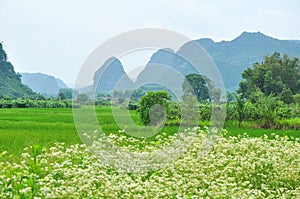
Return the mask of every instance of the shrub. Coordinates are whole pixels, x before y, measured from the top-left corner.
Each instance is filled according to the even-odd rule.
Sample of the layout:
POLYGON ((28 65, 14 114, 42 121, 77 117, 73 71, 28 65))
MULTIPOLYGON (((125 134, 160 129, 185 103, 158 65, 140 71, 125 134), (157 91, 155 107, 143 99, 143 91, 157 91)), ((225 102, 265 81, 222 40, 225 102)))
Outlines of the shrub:
MULTIPOLYGON (((151 124, 151 108, 153 108, 152 113, 152 120, 156 118, 157 119, 163 119, 163 111, 167 110, 167 105, 168 107, 167 101, 171 99, 171 96, 165 91, 161 91, 157 92, 149 92, 144 96, 142 96, 140 101, 139 103, 139 107, 137 110, 141 117, 142 122, 145 126, 151 124)), ((157 122, 159 121, 155 121, 155 123, 157 122)))

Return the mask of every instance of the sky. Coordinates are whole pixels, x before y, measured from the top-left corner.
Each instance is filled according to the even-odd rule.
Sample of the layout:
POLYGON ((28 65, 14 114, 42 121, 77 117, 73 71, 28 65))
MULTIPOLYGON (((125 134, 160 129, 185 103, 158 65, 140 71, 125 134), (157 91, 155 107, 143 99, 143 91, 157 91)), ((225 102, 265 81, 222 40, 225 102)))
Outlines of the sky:
MULTIPOLYGON (((135 0, 28 0, 0 0, 0 39, 3 43, 4 48, 8 55, 8 59, 12 62, 17 72, 40 72, 56 76, 64 81, 70 86, 74 85, 78 73, 82 65, 92 51, 108 39, 123 32, 141 28, 158 28, 169 29, 185 35, 192 39, 211 38, 215 41, 232 40, 245 31, 254 32, 260 32, 279 39, 300 39, 300 0, 294 0, 228 0, 224 1, 220 0, 153 0, 149 1, 135 0)), ((121 59, 126 71, 129 71, 135 67, 146 63, 153 52, 148 50, 147 52, 140 52, 136 56, 130 55, 121 59)))

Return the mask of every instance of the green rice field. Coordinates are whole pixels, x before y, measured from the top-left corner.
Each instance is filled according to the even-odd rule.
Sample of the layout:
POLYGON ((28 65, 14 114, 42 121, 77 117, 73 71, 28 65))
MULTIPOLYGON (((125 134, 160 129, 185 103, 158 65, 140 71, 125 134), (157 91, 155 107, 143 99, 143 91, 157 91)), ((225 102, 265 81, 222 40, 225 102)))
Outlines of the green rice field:
MULTIPOLYGON (((57 142, 64 142, 68 146, 79 143, 82 143, 77 133, 74 123, 72 109, 64 108, 59 108, 37 109, 32 108, 22 109, 11 109, 0 109, 0 151, 7 151, 11 154, 17 156, 21 154, 24 148, 35 144, 39 144, 43 146, 51 146, 52 143, 57 142)), ((246 128, 237 128, 234 124, 230 124, 225 126, 228 131, 227 136, 237 136, 246 133, 251 137, 260 137, 266 134, 270 136, 274 134, 282 136, 296 137, 300 137, 299 130, 273 130, 246 128)), ((99 123, 102 124, 101 126, 106 133, 117 133, 120 129, 116 124, 112 115, 111 108, 109 107, 97 107, 96 111, 99 123)), ((179 129, 173 126, 167 126, 162 129, 163 131, 171 135, 179 129)), ((135 123, 139 124, 141 123, 139 117, 135 111, 130 111, 131 117, 135 123)), ((127 110, 123 110, 125 115, 127 110)))

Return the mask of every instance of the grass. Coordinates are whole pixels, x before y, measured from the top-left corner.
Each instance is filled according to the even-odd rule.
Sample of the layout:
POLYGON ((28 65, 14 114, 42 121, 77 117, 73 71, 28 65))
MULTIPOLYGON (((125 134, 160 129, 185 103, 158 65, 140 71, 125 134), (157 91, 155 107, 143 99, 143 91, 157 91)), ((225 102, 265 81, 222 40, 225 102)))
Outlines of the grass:
MULTIPOLYGON (((67 147, 81 142, 80 138, 77 133, 74 123, 72 109, 60 108, 38 109, 33 108, 21 109, 11 108, 13 109, 0 109, 0 151, 7 151, 11 154, 18 156, 22 153, 24 148, 34 144, 39 144, 43 146, 48 146, 55 142, 64 142, 67 147)), ((97 107, 96 112, 99 124, 105 133, 116 133, 121 129, 116 123, 112 114, 110 107, 97 107)), ((135 111, 130 111, 131 119, 137 124, 141 124, 139 117, 135 111)), ((178 127, 167 126, 162 130, 171 134, 177 132, 178 127)), ((127 110, 121 110, 119 113, 121 117, 126 116, 127 110)))
POLYGON ((56 141, 60 142, 64 142, 68 145, 70 145, 81 142, 79 137, 76 132, 72 116, 72 109, 0 109, 0 151, 6 150, 11 154, 15 154, 17 155, 22 153, 23 148, 35 144, 48 145, 56 141))
MULTIPOLYGON (((72 110, 70 109, 59 108, 39 109, 27 108, 29 109, 0 109, 0 151, 8 151, 10 155, 11 153, 18 157, 22 153, 23 148, 35 144, 39 144, 43 146, 51 146, 52 143, 57 142, 64 142, 68 146, 81 142, 76 130, 74 123, 72 110)), ((251 137, 260 137, 266 134, 271 137, 272 133, 282 136, 287 136, 300 137, 300 132, 296 130, 273 130, 244 128, 238 128, 233 124, 227 124, 226 128, 228 132, 227 136, 237 136, 246 133, 251 137)), ((115 121, 110 107, 97 107, 96 112, 98 120, 105 133, 117 133, 122 127, 122 125, 118 126, 115 121)), ((166 126, 160 131, 172 134, 178 131, 178 127, 174 126, 166 126)), ((123 126, 126 126, 126 119, 127 110, 119 109, 116 114, 123 120, 124 124, 123 126)), ((142 125, 138 115, 135 111, 129 111, 131 117, 135 124, 142 125)))
POLYGON ((228 132, 226 136, 227 137, 232 136, 236 136, 234 137, 241 135, 246 134, 250 137, 261 137, 265 135, 269 135, 267 136, 272 139, 275 137, 272 135, 278 135, 282 137, 287 136, 290 138, 292 137, 297 138, 299 138, 300 136, 300 130, 286 129, 288 130, 274 129, 267 129, 255 128, 243 127, 239 128, 238 129, 237 124, 233 124, 232 122, 227 122, 225 127, 228 132))

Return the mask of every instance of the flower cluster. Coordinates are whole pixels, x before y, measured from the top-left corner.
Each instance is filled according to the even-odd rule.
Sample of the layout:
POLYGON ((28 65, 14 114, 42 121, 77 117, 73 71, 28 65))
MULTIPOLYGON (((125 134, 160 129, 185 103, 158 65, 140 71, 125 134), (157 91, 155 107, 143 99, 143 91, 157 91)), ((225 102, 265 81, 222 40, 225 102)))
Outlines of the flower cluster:
MULTIPOLYGON (((251 138, 246 136, 225 138, 221 135, 213 146, 205 155, 201 155, 206 138, 209 134, 208 129, 193 128, 174 136, 160 135, 151 140, 130 138, 123 135, 102 137, 90 147, 80 144, 69 147, 65 147, 63 143, 56 143, 52 148, 44 148, 40 146, 33 146, 25 149, 20 163, 0 162, 0 198, 279 198, 300 198, 300 139, 289 140, 284 137, 277 137, 270 139, 266 136, 259 138, 251 138), (170 156, 174 156, 178 151, 179 155, 169 161, 165 161, 170 156)), ((0 159, 8 159, 4 151, 0 156, 0 159)))

